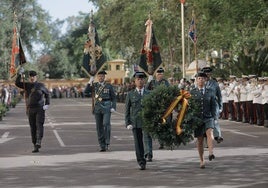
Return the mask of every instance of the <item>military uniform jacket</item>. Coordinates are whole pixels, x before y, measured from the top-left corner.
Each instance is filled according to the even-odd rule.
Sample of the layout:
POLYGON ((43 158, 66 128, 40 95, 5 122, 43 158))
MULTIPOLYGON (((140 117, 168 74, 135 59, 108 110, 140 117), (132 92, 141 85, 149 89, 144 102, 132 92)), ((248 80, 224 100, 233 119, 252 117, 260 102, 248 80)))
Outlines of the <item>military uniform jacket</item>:
POLYGON ((198 116, 200 118, 205 122, 206 120, 217 119, 217 115, 216 112, 217 106, 215 98, 214 91, 209 88, 205 88, 205 90, 204 94, 201 93, 197 87, 195 87, 195 88, 191 90, 191 93, 190 91, 193 101, 194 99, 194 104, 199 105, 199 109, 200 109, 198 116))
POLYGON ((48 90, 43 83, 37 82, 32 83, 28 82, 23 83, 22 81, 21 83, 21 75, 19 75, 16 80, 15 85, 20 88, 23 89, 25 89, 27 101, 27 107, 32 108, 42 107, 45 105, 49 105, 50 103, 49 92, 48 90))
POLYGON ((96 113, 106 113, 110 112, 110 109, 113 108, 116 110, 116 94, 115 94, 113 86, 109 83, 104 82, 103 84, 96 82, 97 83, 93 83, 95 98, 95 102, 94 111, 96 113))
POLYGON ((148 90, 152 90, 156 88, 157 86, 162 85, 169 86, 170 85, 168 81, 165 79, 163 79, 159 81, 155 80, 150 81, 149 84, 146 85, 146 87, 148 90))
POLYGON ((210 79, 206 84, 206 88, 210 88, 214 93, 215 94, 215 98, 217 102, 219 109, 220 109, 224 108, 221 106, 223 106, 222 103, 222 99, 221 90, 217 81, 213 79, 210 79))
POLYGON ((126 126, 131 125, 134 127, 132 128, 142 128, 142 120, 140 112, 142 109, 142 102, 141 104, 142 97, 143 97, 149 93, 149 91, 145 89, 142 96, 140 95, 136 88, 132 90, 127 94, 127 95, 125 103, 125 124, 126 126))

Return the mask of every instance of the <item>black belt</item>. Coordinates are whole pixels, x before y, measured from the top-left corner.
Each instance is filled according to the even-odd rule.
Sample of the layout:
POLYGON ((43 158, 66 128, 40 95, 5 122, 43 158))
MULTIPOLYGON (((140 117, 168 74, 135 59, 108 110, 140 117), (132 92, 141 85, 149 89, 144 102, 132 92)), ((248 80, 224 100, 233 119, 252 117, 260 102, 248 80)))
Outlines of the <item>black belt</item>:
POLYGON ((102 101, 110 101, 110 99, 102 99, 102 101))

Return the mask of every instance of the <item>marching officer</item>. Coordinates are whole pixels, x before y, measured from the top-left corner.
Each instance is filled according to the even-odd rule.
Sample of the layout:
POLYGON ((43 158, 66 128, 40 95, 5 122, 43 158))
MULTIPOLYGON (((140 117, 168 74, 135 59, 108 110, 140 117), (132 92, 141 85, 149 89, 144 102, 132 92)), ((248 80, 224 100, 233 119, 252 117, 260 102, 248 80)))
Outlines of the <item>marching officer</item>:
POLYGON ((17 77, 15 83, 16 86, 24 90, 26 98, 26 101, 27 113, 30 126, 32 142, 34 146, 33 153, 39 152, 39 150, 41 147, 41 143, 43 136, 44 132, 45 112, 48 108, 50 103, 49 92, 48 90, 43 83, 37 82, 37 74, 34 70, 29 71, 29 82, 22 82, 21 79, 24 69, 22 68, 21 67, 20 72, 17 77))
POLYGON ((215 155, 213 153, 213 130, 215 126, 214 121, 218 118, 217 109, 218 108, 216 103, 217 103, 215 99, 215 93, 211 87, 206 87, 206 83, 205 85, 207 75, 203 72, 199 72, 196 76, 196 87, 190 91, 192 97, 196 104, 198 104, 200 109, 200 114, 199 112, 198 116, 202 121, 202 125, 197 128, 194 132, 194 136, 197 137, 197 147, 200 159, 200 168, 205 168, 204 151, 204 137, 208 138, 207 139, 207 142, 209 154, 209 161, 215 159, 215 155))
POLYGON ((90 83, 91 85, 90 91, 94 93, 93 97, 94 99, 93 109, 93 113, 95 117, 96 123, 96 127, 99 145, 100 147, 100 152, 104 152, 109 149, 111 132, 111 112, 115 112, 116 106, 116 94, 115 94, 113 86, 109 83, 105 82, 105 76, 107 73, 103 70, 97 73, 98 82, 90 83))
MULTIPOLYGON (((153 77, 151 75, 149 76, 148 83, 146 87, 148 90, 152 90, 156 88, 157 86, 161 85, 170 86, 170 83, 164 77, 164 70, 161 66, 156 72, 156 77, 154 80, 153 77)), ((146 157, 149 162, 152 161, 153 154, 152 151, 152 139, 150 135, 145 133, 144 135, 145 149, 145 153, 146 157)), ((164 149, 164 144, 162 143, 160 143, 159 149, 164 149)))
POLYGON ((125 103, 125 124, 127 128, 128 129, 132 129, 134 139, 136 155, 136 158, 141 170, 145 170, 146 168, 146 161, 144 153, 144 144, 143 140, 142 119, 140 116, 140 112, 142 108, 141 99, 142 101, 143 95, 144 96, 150 92, 144 87, 145 83, 146 74, 143 72, 137 72, 134 74, 135 82, 135 89, 131 90, 127 95, 125 103))
POLYGON ((221 91, 219 85, 217 81, 211 77, 212 68, 210 67, 203 67, 201 71, 205 73, 207 75, 206 82, 206 88, 210 88, 214 93, 216 101, 217 106, 216 110, 217 118, 214 123, 215 123, 215 127, 213 131, 214 137, 214 139, 218 142, 216 143, 220 143, 224 140, 223 139, 221 132, 220 126, 218 122, 218 119, 223 108, 222 99, 221 91))

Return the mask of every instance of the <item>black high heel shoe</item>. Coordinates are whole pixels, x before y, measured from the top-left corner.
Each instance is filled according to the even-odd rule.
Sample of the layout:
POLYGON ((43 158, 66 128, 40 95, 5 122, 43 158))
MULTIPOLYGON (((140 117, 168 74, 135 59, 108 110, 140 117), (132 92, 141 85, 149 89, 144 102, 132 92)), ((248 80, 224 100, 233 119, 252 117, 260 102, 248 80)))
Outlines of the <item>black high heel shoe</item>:
POLYGON ((208 159, 209 157, 209 161, 212 161, 212 159, 215 159, 215 155, 213 154, 211 155, 209 155, 208 159))

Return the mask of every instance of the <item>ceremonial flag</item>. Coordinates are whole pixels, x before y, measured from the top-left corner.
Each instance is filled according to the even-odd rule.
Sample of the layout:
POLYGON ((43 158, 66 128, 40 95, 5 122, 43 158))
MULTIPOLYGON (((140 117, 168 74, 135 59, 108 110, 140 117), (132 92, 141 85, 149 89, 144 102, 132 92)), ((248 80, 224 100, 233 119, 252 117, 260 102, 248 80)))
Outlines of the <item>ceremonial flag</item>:
POLYGON ((82 68, 88 76, 94 76, 100 69, 105 62, 106 60, 106 58, 102 51, 99 41, 97 30, 94 23, 92 19, 91 20, 88 29, 87 40, 84 45, 84 50, 83 63, 82 68))
POLYGON ((189 33, 190 40, 191 39, 195 44, 197 41, 197 33, 196 28, 195 19, 193 16, 190 24, 189 33))
POLYGON ((152 26, 152 22, 149 17, 145 24, 146 28, 146 31, 142 49, 141 52, 140 60, 139 65, 147 74, 151 75, 155 74, 154 73, 158 68, 161 65, 162 61, 160 53, 160 49, 157 43, 154 31, 152 26))
POLYGON ((26 63, 26 60, 24 52, 22 46, 20 37, 16 27, 14 27, 13 31, 12 48, 11 56, 10 71, 10 78, 13 78, 17 73, 17 69, 18 71, 19 67, 26 63))

